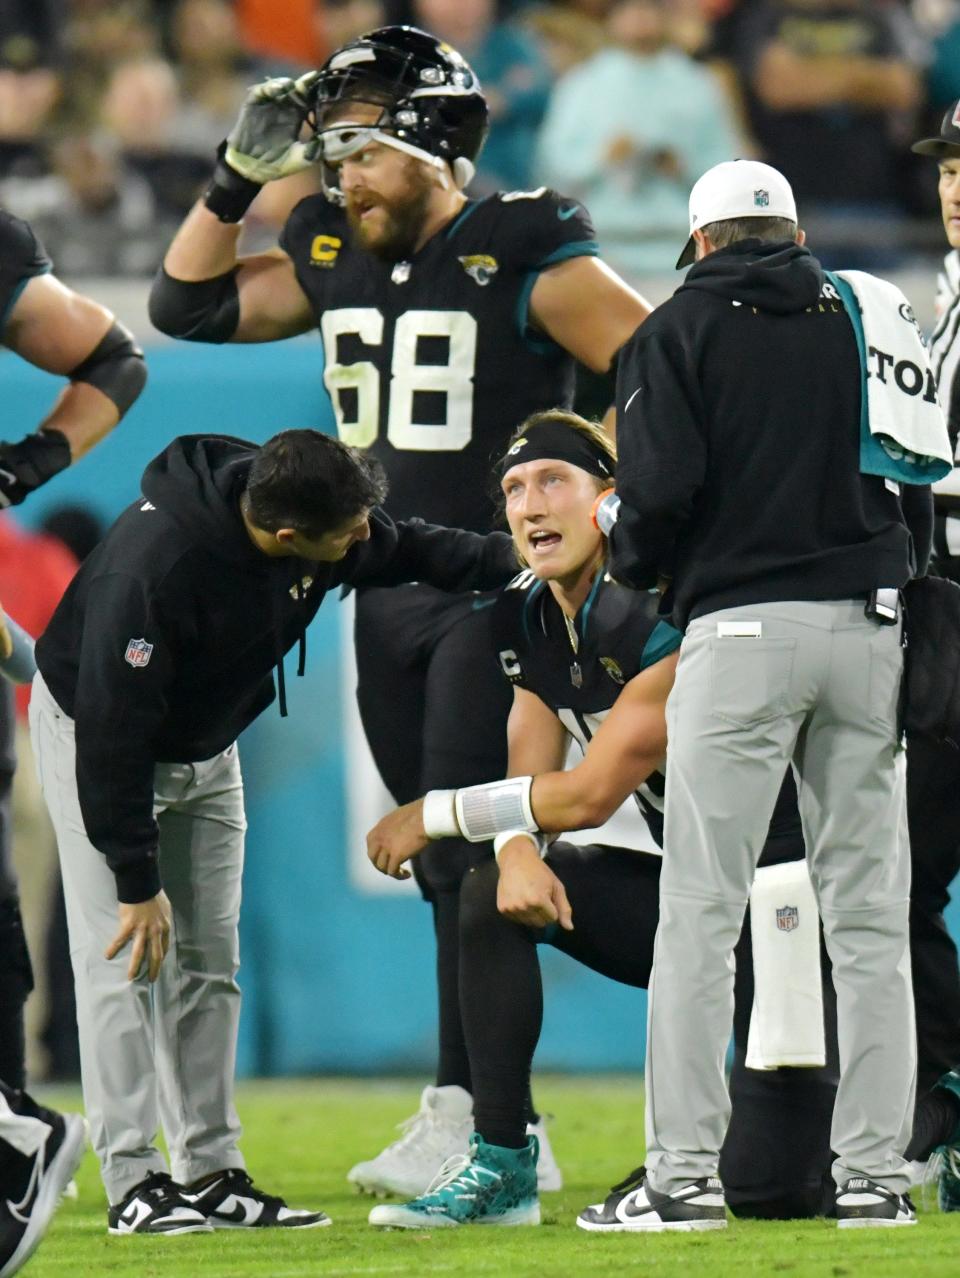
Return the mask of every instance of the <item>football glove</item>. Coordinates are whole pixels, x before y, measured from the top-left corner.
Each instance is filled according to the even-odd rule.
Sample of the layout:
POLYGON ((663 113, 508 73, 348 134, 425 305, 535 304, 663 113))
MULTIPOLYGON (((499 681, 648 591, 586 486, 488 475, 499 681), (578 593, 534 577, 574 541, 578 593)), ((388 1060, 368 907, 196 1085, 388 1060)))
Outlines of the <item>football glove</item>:
POLYGON ((67 439, 59 430, 44 430, 30 435, 15 444, 0 441, 0 509, 21 503, 28 494, 71 464, 71 449, 67 439))
POLYGON ((285 77, 270 78, 254 86, 249 90, 236 123, 228 135, 224 159, 228 166, 245 179, 260 185, 307 169, 319 157, 320 143, 316 138, 305 143, 299 140, 301 129, 311 108, 309 91, 320 73, 311 70, 295 80, 285 77))

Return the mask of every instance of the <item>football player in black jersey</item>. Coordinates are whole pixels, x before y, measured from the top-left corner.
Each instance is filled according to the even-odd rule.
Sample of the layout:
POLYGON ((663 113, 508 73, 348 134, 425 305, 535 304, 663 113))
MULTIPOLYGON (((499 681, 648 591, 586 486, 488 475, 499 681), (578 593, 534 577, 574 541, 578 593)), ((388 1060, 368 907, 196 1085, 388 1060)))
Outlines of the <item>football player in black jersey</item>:
MULTIPOLYGON (((68 378, 68 383, 35 432, 14 443, 0 442, 0 509, 15 505, 90 449, 114 427, 142 390, 146 376, 142 355, 129 334, 102 305, 64 286, 52 273, 52 263, 28 224, 0 209, 0 343, 40 369, 68 378)), ((12 686, 0 678, 0 1081, 0 1270, 5 1276, 19 1270, 39 1243, 63 1190, 81 1157, 85 1144, 83 1119, 36 1106, 21 1090, 25 1082, 23 1007, 33 983, 11 858, 11 792, 15 762, 14 743, 15 717, 12 686)))
MULTIPOLYGON (((497 861, 475 867, 465 879, 461 912, 461 976, 464 1018, 474 1086, 475 1149, 444 1185, 406 1204, 375 1207, 370 1218, 373 1224, 413 1228, 468 1223, 538 1223, 535 1173, 536 1139, 524 1132, 524 1101, 543 1012, 536 942, 548 943, 615 980, 646 988, 658 918, 659 857, 614 847, 550 843, 535 830, 565 831, 600 826, 633 792, 658 843, 662 843, 663 764, 666 747, 665 703, 672 687, 681 635, 657 615, 657 597, 620 587, 604 571, 605 541, 591 519, 591 508, 613 472, 614 451, 602 431, 574 415, 554 410, 525 421, 501 465, 501 487, 517 554, 529 567, 501 592, 492 611, 499 665, 514 689, 509 721, 509 777, 498 793, 497 861), (526 803, 537 817, 524 831, 504 829, 514 792, 533 776, 526 803), (561 771, 570 736, 585 750, 581 764, 561 771)), ((824 1213, 831 1205, 830 1124, 837 1071, 835 1044, 827 1067, 757 1071, 744 1064, 754 987, 749 926, 738 947, 732 1118, 721 1165, 728 1203, 738 1215, 784 1218, 824 1213)), ((371 860, 386 873, 403 873, 400 862, 426 838, 462 819, 465 833, 485 820, 480 801, 488 786, 448 795, 435 794, 385 817, 367 839, 371 860)), ((778 800, 762 864, 803 861, 804 849, 792 778, 778 800)), ((595 1231, 629 1229, 629 1199, 640 1180, 632 1172, 608 1200, 580 1215, 581 1227, 595 1231)), ((806 918, 801 904, 801 921, 818 933, 815 906, 806 918)))
MULTIPOLYGON (((602 373, 647 313, 648 305, 601 262, 589 215, 576 201, 542 188, 471 199, 464 192, 487 129, 487 105, 469 65, 450 47, 411 27, 387 27, 343 46, 320 70, 296 80, 272 80, 253 89, 220 157, 211 186, 178 232, 151 293, 153 324, 174 337, 210 342, 274 340, 318 327, 324 343, 324 376, 342 439, 375 452, 390 478, 389 510, 479 531, 488 527, 493 509, 485 493, 490 460, 501 453, 514 426, 533 410, 572 402, 575 359, 602 373), (327 189, 295 207, 275 252, 237 260, 238 223, 263 183, 311 165, 321 164, 327 189)), ((483 600, 444 599, 424 585, 398 591, 358 591, 356 635, 359 709, 377 765, 396 801, 408 801, 431 786, 451 786, 503 776, 507 688, 485 661, 490 619, 483 600)), ((362 1188, 410 1193, 425 1187, 446 1155, 464 1149, 469 1126, 471 1079, 460 1019, 457 964, 459 889, 466 867, 487 851, 453 840, 421 857, 415 873, 436 920, 440 1017, 438 1086, 425 1091, 421 1124, 390 1151, 350 1173, 362 1188)))

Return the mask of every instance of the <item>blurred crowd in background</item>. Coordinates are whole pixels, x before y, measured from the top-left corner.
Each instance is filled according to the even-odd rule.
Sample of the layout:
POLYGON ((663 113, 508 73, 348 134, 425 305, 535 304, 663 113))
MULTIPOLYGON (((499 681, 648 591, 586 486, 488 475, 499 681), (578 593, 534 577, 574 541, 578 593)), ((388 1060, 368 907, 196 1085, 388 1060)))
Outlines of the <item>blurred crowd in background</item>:
MULTIPOLYGON (((582 200, 592 212, 607 261, 630 277, 670 271, 686 232, 686 197, 696 176, 721 159, 751 154, 785 171, 823 258, 872 269, 894 268, 941 249, 930 163, 909 154, 909 141, 935 128, 946 105, 960 95, 960 0, 489 0, 6 0, 0 7, 0 202, 34 223, 64 276, 148 276, 210 173, 212 152, 231 127, 247 86, 265 75, 295 75, 318 64, 343 41, 386 22, 411 21, 448 40, 471 61, 490 100, 493 124, 473 192, 551 185, 582 200)), ((272 244, 291 206, 315 185, 309 173, 268 185, 252 209, 244 249, 272 244)))

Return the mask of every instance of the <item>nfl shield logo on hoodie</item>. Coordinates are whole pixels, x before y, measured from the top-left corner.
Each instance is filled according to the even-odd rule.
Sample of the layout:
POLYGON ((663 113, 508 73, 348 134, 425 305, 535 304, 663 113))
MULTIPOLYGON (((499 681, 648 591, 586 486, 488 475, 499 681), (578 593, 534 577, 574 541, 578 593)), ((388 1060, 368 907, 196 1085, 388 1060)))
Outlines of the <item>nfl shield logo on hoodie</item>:
POLYGON ((154 645, 146 642, 144 638, 133 638, 129 641, 124 655, 125 661, 133 667, 138 668, 144 667, 149 663, 154 645))

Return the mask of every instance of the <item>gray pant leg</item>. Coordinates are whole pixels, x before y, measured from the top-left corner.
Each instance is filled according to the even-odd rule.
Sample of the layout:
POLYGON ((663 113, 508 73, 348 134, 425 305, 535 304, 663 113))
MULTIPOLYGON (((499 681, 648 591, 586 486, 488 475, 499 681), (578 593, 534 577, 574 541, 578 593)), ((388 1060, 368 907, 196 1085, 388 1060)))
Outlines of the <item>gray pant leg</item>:
POLYGON ((684 638, 676 680, 667 708, 669 751, 665 806, 665 849, 660 884, 660 918, 650 985, 646 1068, 647 1166, 652 1184, 665 1193, 702 1176, 715 1175, 731 1107, 723 1068, 733 1020, 734 948, 741 929, 749 891, 799 725, 799 716, 789 713, 796 643, 790 636, 767 639, 766 621, 763 640, 716 639, 716 618, 731 615, 726 611, 692 622, 684 638))
POLYGON ((837 605, 828 681, 801 737, 796 755, 800 804, 811 872, 818 899, 837 997, 841 1077, 833 1118, 834 1177, 839 1186, 852 1176, 867 1176, 902 1194, 911 1182, 902 1154, 910 1137, 916 1079, 916 1044, 909 949, 909 899, 910 865, 905 799, 905 754, 896 752, 896 705, 902 669, 899 627, 880 627, 864 618, 861 605, 837 605))
POLYGON ((170 1152, 172 1174, 178 1182, 189 1183, 219 1169, 245 1166, 237 1145, 242 1131, 233 1102, 236 1048, 241 999, 236 977, 239 961, 238 927, 245 827, 242 783, 237 748, 233 747, 214 759, 193 765, 157 765, 156 774, 161 871, 173 914, 171 948, 162 966, 155 993, 156 1059, 161 1119, 170 1152))
POLYGON ((108 1199, 114 1204, 151 1172, 167 1170, 154 1139, 158 1126, 151 987, 144 976, 130 983, 126 975, 128 951, 108 962, 103 953, 117 932, 117 899, 115 879, 102 855, 87 839, 77 795, 73 722, 60 710, 38 674, 34 681, 30 707, 31 734, 38 775, 56 834, 62 872, 76 994, 84 1104, 108 1199))
POLYGON ((237 937, 244 826, 239 764, 235 748, 204 764, 158 767, 157 815, 160 828, 160 864, 173 912, 172 945, 154 987, 144 977, 127 981, 128 950, 108 962, 102 954, 117 931, 117 886, 103 856, 87 839, 77 796, 73 723, 58 707, 38 675, 31 703, 31 726, 39 776, 55 828, 62 867, 76 989, 84 1100, 108 1198, 115 1203, 150 1172, 167 1170, 154 1141, 161 1114, 175 1175, 191 1180, 223 1167, 244 1166, 236 1146, 240 1130, 233 1104, 233 1079, 240 998, 235 978, 238 961, 237 937))

